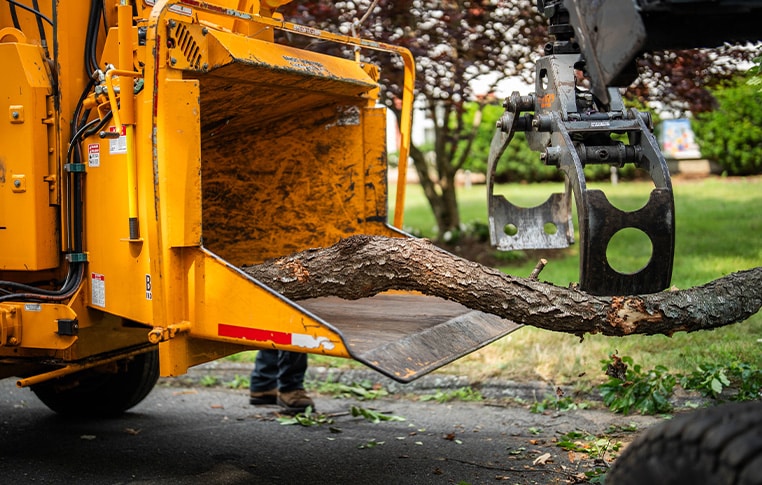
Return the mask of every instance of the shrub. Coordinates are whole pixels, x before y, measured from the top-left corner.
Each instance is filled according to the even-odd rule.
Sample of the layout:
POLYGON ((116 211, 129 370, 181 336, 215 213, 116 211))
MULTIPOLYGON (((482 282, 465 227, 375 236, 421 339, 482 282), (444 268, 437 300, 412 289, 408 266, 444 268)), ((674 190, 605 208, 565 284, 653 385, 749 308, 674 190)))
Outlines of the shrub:
POLYGON ((739 78, 730 84, 712 91, 718 102, 718 108, 713 111, 697 115, 693 123, 693 128, 703 156, 717 162, 728 175, 746 175, 762 173, 762 111, 759 107, 762 102, 762 94, 757 87, 747 83, 745 78, 739 78))
POLYGON ((643 371, 640 365, 634 364, 632 359, 626 356, 620 357, 614 354, 610 360, 602 361, 604 370, 609 377, 608 381, 598 386, 601 395, 606 406, 613 411, 628 414, 633 410, 648 415, 671 412, 672 406, 669 399, 673 394, 677 380, 676 376, 668 372, 667 368, 663 366, 656 366, 653 370, 643 371))
POLYGON ((705 396, 718 399, 726 388, 732 389, 729 399, 738 401, 755 400, 762 398, 762 370, 744 362, 733 362, 724 364, 706 363, 698 366, 691 374, 681 377, 680 382, 683 388, 699 391, 705 396))

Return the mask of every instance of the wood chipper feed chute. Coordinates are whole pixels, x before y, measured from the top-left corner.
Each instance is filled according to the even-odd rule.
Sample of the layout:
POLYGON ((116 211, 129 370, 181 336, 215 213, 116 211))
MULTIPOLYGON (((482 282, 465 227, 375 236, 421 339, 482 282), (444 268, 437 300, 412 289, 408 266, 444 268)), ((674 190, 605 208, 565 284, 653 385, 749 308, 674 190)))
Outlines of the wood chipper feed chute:
POLYGON ((203 240, 206 247, 237 265, 254 263, 311 247, 329 245, 356 232, 392 235, 397 232, 387 227, 385 137, 386 124, 385 109, 375 106, 376 80, 354 61, 221 33, 209 33, 203 37, 209 44, 210 56, 220 60, 207 66, 207 72, 188 72, 185 77, 197 79, 200 91, 203 221, 203 240))
MULTIPOLYGON (((389 224, 386 141, 386 108, 378 106, 378 73, 375 66, 351 59, 284 46, 270 41, 202 27, 192 21, 167 20, 169 41, 156 58, 158 67, 156 96, 160 99, 173 91, 197 96, 185 110, 189 120, 197 110, 198 155, 188 162, 199 169, 200 183, 185 186, 199 194, 200 209, 190 217, 165 202, 164 226, 171 233, 174 219, 199 221, 201 245, 190 238, 171 238, 173 248, 166 253, 172 282, 163 297, 170 320, 186 322, 155 331, 155 340, 161 342, 161 362, 163 374, 177 375, 236 346, 279 349, 354 358, 401 382, 410 381, 505 335, 518 327, 515 323, 482 314, 447 301, 418 294, 386 294, 354 301, 334 299, 290 301, 239 268, 315 247, 326 247, 355 234, 407 237, 389 224), (217 353, 201 351, 204 340, 218 343, 217 353)), ((159 170, 179 174, 178 161, 171 160, 180 130, 170 124, 171 115, 182 107, 165 102, 158 113, 159 139, 156 159, 159 170)), ((182 194, 178 181, 168 176, 158 192, 182 194)), ((411 86, 402 104, 411 107, 411 86)), ((406 73, 412 77, 412 64, 406 60, 406 73)), ((194 169, 182 169, 190 177, 194 169)))

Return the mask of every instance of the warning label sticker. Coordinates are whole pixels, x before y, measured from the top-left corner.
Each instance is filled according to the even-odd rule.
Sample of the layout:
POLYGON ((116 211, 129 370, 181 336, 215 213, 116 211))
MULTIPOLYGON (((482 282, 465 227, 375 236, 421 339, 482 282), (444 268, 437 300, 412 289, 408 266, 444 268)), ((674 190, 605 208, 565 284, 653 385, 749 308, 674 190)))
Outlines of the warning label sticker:
MULTIPOLYGON (((127 152, 126 132, 126 128, 122 125, 120 136, 117 138, 113 138, 109 140, 109 154, 126 154, 127 152)), ((115 126, 110 126, 108 131, 114 133, 117 131, 115 126)))
POLYGON ((88 144, 88 167, 100 167, 100 145, 96 143, 94 144, 88 144))
POLYGON ((91 273, 91 304, 97 306, 105 308, 105 296, 106 298, 105 289, 105 275, 96 273, 91 273))

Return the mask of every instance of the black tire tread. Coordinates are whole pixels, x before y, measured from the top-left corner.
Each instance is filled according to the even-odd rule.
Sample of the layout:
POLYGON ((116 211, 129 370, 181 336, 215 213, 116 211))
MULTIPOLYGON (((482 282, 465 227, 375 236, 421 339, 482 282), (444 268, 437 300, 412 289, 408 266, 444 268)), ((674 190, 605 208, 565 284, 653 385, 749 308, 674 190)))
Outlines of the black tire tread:
POLYGON ((678 416, 669 421, 653 426, 638 437, 619 457, 606 477, 607 485, 637 485, 650 483, 668 485, 762 485, 762 402, 748 402, 727 404, 697 411, 678 416))

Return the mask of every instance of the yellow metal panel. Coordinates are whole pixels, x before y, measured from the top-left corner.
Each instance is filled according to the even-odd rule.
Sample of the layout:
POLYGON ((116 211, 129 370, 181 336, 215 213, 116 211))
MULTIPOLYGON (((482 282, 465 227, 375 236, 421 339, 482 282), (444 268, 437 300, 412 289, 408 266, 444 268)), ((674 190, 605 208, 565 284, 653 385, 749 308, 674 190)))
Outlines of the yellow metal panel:
POLYGON ((53 268, 59 265, 59 240, 56 208, 50 205, 49 195, 50 186, 46 180, 49 176, 48 149, 52 141, 48 139, 48 128, 42 121, 48 118, 46 96, 52 93, 48 70, 42 58, 39 47, 27 44, 1 43, 0 52, 4 74, 0 83, 0 112, 5 117, 0 119, 0 145, 3 149, 0 158, 0 269, 28 271, 53 268))
POLYGON ((282 88, 289 87, 308 90, 310 86, 303 83, 309 82, 314 91, 328 92, 335 95, 358 96, 377 88, 377 83, 372 80, 359 64, 349 60, 259 40, 246 38, 239 35, 223 32, 209 33, 209 71, 213 70, 234 61, 243 65, 267 70, 258 71, 257 78, 252 78, 253 70, 242 71, 242 80, 264 84, 278 78, 277 85, 282 88))
POLYGON ((197 81, 167 80, 160 100, 163 110, 173 115, 160 118, 158 123, 161 139, 167 146, 166 159, 168 163, 166 169, 160 173, 162 183, 166 185, 166 189, 162 196, 163 206, 167 213, 167 243, 170 247, 197 246, 201 245, 201 192, 200 121, 199 90, 197 81))
MULTIPOLYGON (((180 287, 184 283, 185 296, 191 304, 187 309, 191 328, 187 334, 182 334, 161 344, 162 370, 163 375, 177 375, 185 372, 188 366, 216 358, 190 346, 195 339, 221 342, 231 346, 238 344, 237 352, 248 346, 252 348, 272 348, 345 357, 349 355, 340 336, 330 325, 309 314, 305 310, 274 292, 214 255, 200 248, 189 248, 175 251, 184 268, 176 273, 186 276, 184 281, 174 281, 173 289, 178 297, 184 292, 180 287)), ((180 298, 175 298, 173 306, 176 315, 182 312, 180 298)))
POLYGON ((75 319, 76 315, 68 306, 59 304, 27 303, 23 304, 0 304, 0 308, 11 315, 23 326, 23 330, 16 335, 17 341, 13 347, 21 347, 27 349, 54 349, 59 350, 68 348, 77 340, 76 336, 58 335, 58 320, 62 319, 71 320, 75 319))
MULTIPOLYGON (((89 305, 99 310, 109 312, 136 321, 146 323, 151 321, 152 276, 149 266, 150 259, 145 247, 145 241, 130 241, 129 208, 129 190, 135 190, 127 185, 128 156, 127 151, 127 137, 123 135, 114 139, 102 139, 96 135, 85 139, 83 148, 88 157, 85 211, 85 247, 88 253, 88 272, 85 276, 86 282, 86 295, 89 305)), ((149 181, 149 185, 139 184, 138 195, 142 208, 152 203, 153 192, 146 193, 146 187, 151 188, 151 172, 141 175, 149 181)), ((144 210, 140 218, 145 224, 149 219, 144 210)), ((138 168, 138 177, 151 167, 138 168)), ((116 131, 116 126, 110 125, 105 131, 116 131)))
POLYGON ((365 220, 385 227, 384 229, 371 229, 364 231, 369 234, 390 235, 393 233, 386 226, 388 218, 388 193, 387 174, 388 168, 386 148, 385 143, 378 143, 378 140, 386 140, 386 108, 365 108, 363 123, 363 158, 365 166, 364 172, 365 220))
POLYGON ((183 250, 183 260, 188 266, 188 283, 190 296, 198 305, 191 309, 190 320, 195 323, 189 335, 234 343, 246 341, 257 347, 265 347, 342 356, 348 355, 337 332, 324 322, 319 322, 295 304, 208 252, 201 249, 183 250))
POLYGON ((168 44, 170 47, 168 50, 170 64, 174 69, 208 70, 208 43, 206 37, 209 28, 194 23, 176 22, 169 32, 168 44))

